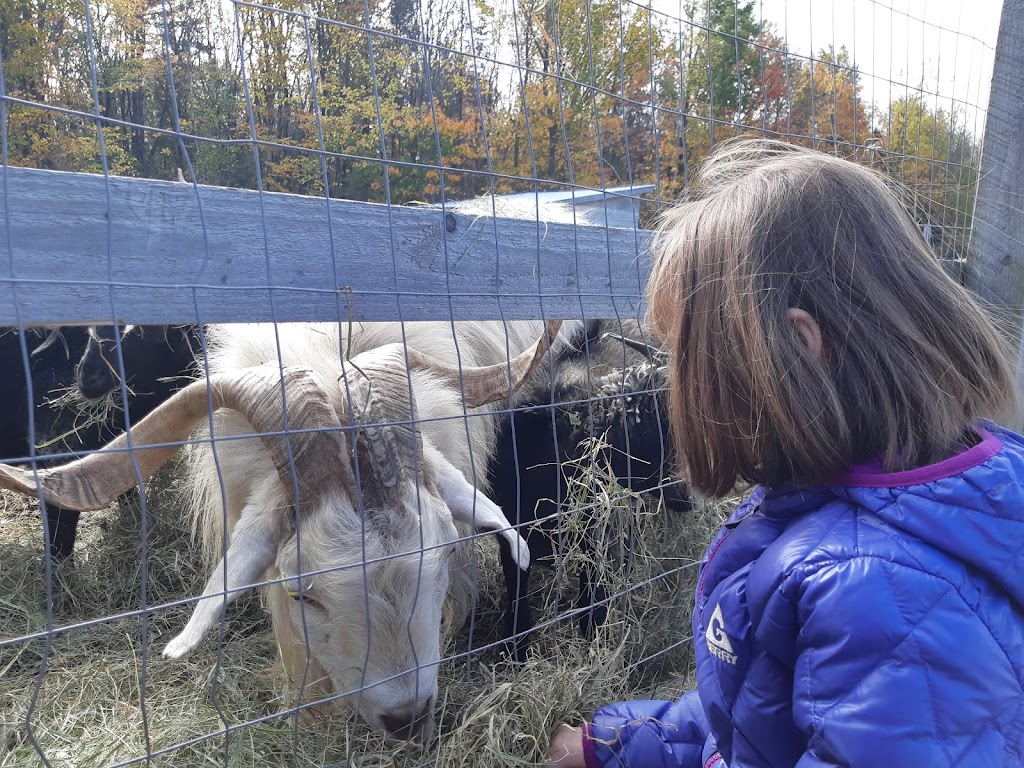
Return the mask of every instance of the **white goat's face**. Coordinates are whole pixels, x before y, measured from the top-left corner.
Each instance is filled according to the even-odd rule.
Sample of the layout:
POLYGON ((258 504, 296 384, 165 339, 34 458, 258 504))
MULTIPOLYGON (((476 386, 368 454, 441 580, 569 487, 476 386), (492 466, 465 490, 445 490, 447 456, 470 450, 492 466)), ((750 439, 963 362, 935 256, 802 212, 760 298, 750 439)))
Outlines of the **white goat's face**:
POLYGON ((296 645, 308 647, 308 654, 327 674, 335 693, 356 692, 352 700, 361 719, 395 740, 425 743, 433 733, 443 614, 449 586, 448 561, 459 535, 447 504, 424 486, 405 482, 400 505, 390 509, 370 510, 362 517, 355 514, 351 500, 343 494, 323 500, 316 511, 301 518, 298 547, 294 535, 280 548, 276 563, 282 575, 289 578, 280 588, 289 593, 287 623, 296 645))

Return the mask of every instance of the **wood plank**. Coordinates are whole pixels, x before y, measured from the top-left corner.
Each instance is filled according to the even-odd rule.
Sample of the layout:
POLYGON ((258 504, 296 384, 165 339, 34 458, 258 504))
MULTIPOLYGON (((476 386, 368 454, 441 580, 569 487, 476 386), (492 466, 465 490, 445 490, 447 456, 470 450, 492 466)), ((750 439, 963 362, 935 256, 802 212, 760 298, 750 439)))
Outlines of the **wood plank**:
POLYGON ((0 167, 0 325, 71 324, 111 322, 148 323, 292 321, 379 320, 465 320, 639 316, 650 259, 646 251, 650 232, 468 216, 425 207, 404 207, 278 194, 98 175, 0 167))
POLYGON ((985 301, 998 309, 1003 318, 1002 327, 1017 350, 1017 386, 1019 395, 1017 412, 1007 426, 1019 430, 1024 429, 1024 284, 1024 186, 1020 183, 1024 173, 1024 103, 1021 98, 1020 79, 1024 61, 1024 0, 1004 0, 992 73, 975 210, 970 243, 967 283, 985 301))

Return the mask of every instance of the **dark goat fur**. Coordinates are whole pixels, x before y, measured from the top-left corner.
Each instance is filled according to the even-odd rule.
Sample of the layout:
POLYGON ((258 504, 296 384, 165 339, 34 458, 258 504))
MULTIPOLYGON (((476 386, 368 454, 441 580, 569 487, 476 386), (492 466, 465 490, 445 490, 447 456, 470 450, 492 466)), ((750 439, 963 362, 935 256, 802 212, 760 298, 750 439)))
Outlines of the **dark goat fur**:
MULTIPOLYGON (((644 341, 637 322, 593 321, 554 361, 553 370, 539 370, 520 391, 513 413, 502 418, 496 454, 489 471, 493 497, 530 545, 532 561, 550 566, 558 538, 559 512, 565 511, 572 478, 584 476, 591 461, 609 469, 620 485, 634 492, 661 492, 668 509, 687 510, 691 504, 682 484, 668 481, 672 471, 672 453, 664 396, 665 370, 661 353, 649 358, 622 340, 644 341)), ((507 592, 505 631, 516 659, 523 660, 534 623, 528 600, 529 572, 518 569, 506 545, 501 546, 501 556, 507 592)), ((577 605, 581 632, 589 638, 607 616, 606 594, 594 568, 585 568, 579 573, 580 587, 577 605)), ((590 555, 597 532, 589 525, 581 545, 590 555)))
MULTIPOLYGON (((59 458, 39 460, 40 467, 71 461, 71 455, 97 450, 126 429, 116 340, 113 327, 65 327, 57 329, 28 329, 25 338, 29 358, 34 435, 29 432, 29 394, 19 331, 14 328, 0 329, 0 364, 8 373, 0 379, 0 395, 8 405, 0 422, 0 460, 10 463, 28 462, 31 442, 35 443, 37 456, 43 457, 60 454, 59 458), (87 410, 106 399, 111 400, 101 419, 90 418, 87 410), (53 402, 64 393, 78 390, 79 397, 64 398, 64 405, 53 402), (83 375, 91 386, 81 389, 83 375)), ((127 381, 130 423, 136 423, 187 382, 199 344, 195 326, 136 326, 126 333, 120 341, 127 381)), ((51 557, 63 560, 72 554, 80 513, 47 504, 46 512, 51 557)))

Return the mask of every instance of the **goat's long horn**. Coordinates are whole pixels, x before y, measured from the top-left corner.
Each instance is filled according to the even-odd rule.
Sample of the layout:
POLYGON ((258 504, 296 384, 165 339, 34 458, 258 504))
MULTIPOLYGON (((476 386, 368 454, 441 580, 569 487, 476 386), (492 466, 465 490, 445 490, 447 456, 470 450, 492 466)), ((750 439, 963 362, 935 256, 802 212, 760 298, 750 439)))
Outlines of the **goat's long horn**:
POLYGON ((188 385, 134 426, 131 432, 133 449, 129 454, 127 435, 122 434, 101 451, 63 466, 38 471, 39 487, 31 470, 0 465, 0 487, 31 495, 41 493, 47 502, 67 509, 83 511, 101 508, 136 484, 140 475, 145 481, 175 455, 196 426, 208 418, 211 400, 213 409, 228 408, 243 414, 260 436, 272 457, 289 497, 295 487, 289 459, 289 442, 301 499, 315 498, 339 479, 350 488, 355 485, 337 415, 322 387, 309 370, 260 366, 228 374, 217 374, 188 385), (282 401, 282 378, 288 418, 288 440, 280 434, 284 428, 284 409, 282 401))
POLYGON ((537 342, 507 363, 502 363, 490 366, 458 368, 449 366, 413 350, 408 351, 409 366, 428 369, 445 378, 456 388, 462 387, 467 408, 479 407, 514 394, 523 383, 543 356, 556 336, 561 325, 561 320, 547 321, 545 331, 537 342))
POLYGON ((60 328, 56 328, 51 330, 44 341, 30 352, 30 357, 34 357, 40 354, 55 344, 58 340, 62 343, 66 355, 66 359, 70 359, 70 351, 66 340, 60 328))
POLYGON ((386 502, 388 492, 397 485, 403 472, 412 473, 413 455, 423 456, 422 439, 411 423, 415 420, 415 404, 410 398, 407 368, 421 368, 447 379, 453 387, 463 386, 467 407, 478 407, 508 395, 511 368, 511 393, 516 391, 542 356, 558 332, 562 321, 552 321, 547 324, 544 336, 528 349, 506 364, 459 370, 399 344, 376 350, 374 354, 360 360, 358 366, 349 362, 345 367, 348 396, 351 402, 352 420, 358 427, 355 452, 362 471, 371 470, 377 483, 362 485, 368 494, 384 494, 383 498, 369 498, 370 504, 386 502))
POLYGON ((243 415, 258 433, 271 456, 289 499, 295 504, 294 493, 297 485, 299 499, 307 501, 319 498, 327 489, 334 488, 340 480, 349 491, 355 490, 355 479, 348 458, 346 440, 339 428, 341 424, 330 397, 310 370, 291 367, 261 366, 244 370, 237 376, 248 381, 235 401, 221 406, 234 409, 243 415), (285 386, 282 400, 282 378, 285 386), (288 435, 271 433, 283 433, 286 426, 288 435))
MULTIPOLYGON (((422 443, 411 422, 415 417, 413 404, 410 398, 408 377, 402 347, 396 344, 389 354, 362 361, 358 367, 350 363, 344 367, 352 411, 351 420, 358 428, 355 439, 358 448, 363 447, 366 453, 356 450, 357 459, 367 458, 377 481, 386 489, 394 488, 398 483, 404 465, 411 464, 413 451, 417 451, 422 457, 422 443)), ((365 470, 368 466, 363 462, 360 467, 365 470)))
POLYGON ((653 345, 648 344, 642 341, 634 339, 614 333, 609 332, 602 335, 606 338, 611 338, 644 355, 648 360, 653 362, 658 356, 664 354, 661 349, 653 345))

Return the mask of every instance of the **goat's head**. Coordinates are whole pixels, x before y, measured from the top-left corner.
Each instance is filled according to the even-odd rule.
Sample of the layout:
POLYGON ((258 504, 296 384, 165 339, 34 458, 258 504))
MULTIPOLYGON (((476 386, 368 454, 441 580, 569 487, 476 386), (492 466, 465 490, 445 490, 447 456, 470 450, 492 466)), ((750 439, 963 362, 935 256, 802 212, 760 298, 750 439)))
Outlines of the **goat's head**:
POLYGON ((118 339, 131 330, 133 326, 120 327, 114 326, 91 326, 88 330, 88 341, 84 352, 75 369, 75 382, 82 396, 88 401, 94 401, 104 397, 118 388, 121 382, 116 351, 118 339))
POLYGON ((225 605, 269 574, 271 606, 282 655, 295 684, 320 683, 319 690, 340 694, 359 691, 356 704, 362 718, 394 739, 424 743, 432 734, 440 657, 442 612, 448 591, 448 559, 460 540, 456 523, 496 530, 509 541, 523 569, 530 563, 527 547, 496 505, 479 492, 415 427, 416 412, 408 369, 427 369, 442 387, 461 388, 467 408, 478 407, 510 395, 521 384, 557 332, 558 322, 550 323, 543 338, 508 364, 460 370, 444 366, 398 344, 371 350, 344 364, 339 381, 327 385, 306 369, 263 366, 213 376, 185 388, 136 425, 132 432, 134 459, 124 451, 128 440, 122 435, 103 451, 65 466, 38 472, 38 490, 32 472, 0 465, 0 486, 42 496, 47 503, 80 510, 101 508, 136 483, 136 469, 146 478, 171 458, 196 425, 208 419, 211 407, 239 413, 259 436, 276 469, 269 496, 250 497, 230 533, 229 547, 213 572, 186 628, 167 645, 163 656, 176 659, 191 650, 217 621, 225 605))
MULTIPOLYGON (((456 522, 474 523, 481 528, 507 529, 508 523, 497 507, 467 484, 464 477, 425 441, 418 462, 419 484, 405 468, 391 498, 375 500, 365 492, 362 515, 358 498, 345 494, 324 501, 320 508, 301 514, 299 536, 290 531, 275 555, 276 575, 283 579, 272 608, 278 637, 290 676, 298 683, 303 677, 317 690, 340 692, 361 690, 355 703, 364 721, 397 739, 423 741, 431 736, 441 648, 441 627, 449 583, 449 563, 460 540, 456 522), (307 647, 309 659, 317 662, 307 669, 307 647)), ((504 534, 519 552, 522 567, 530 563, 525 543, 509 529, 504 534)), ((361 484, 382 490, 379 476, 361 484)))

